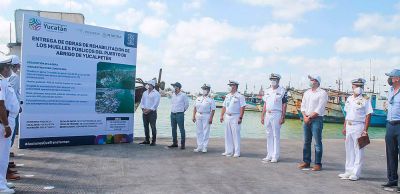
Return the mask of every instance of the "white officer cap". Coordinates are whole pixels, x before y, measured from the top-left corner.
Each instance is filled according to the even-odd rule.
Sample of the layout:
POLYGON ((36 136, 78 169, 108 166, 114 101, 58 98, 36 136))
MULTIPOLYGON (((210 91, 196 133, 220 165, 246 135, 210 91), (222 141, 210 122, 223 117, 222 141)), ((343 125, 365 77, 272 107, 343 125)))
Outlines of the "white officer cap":
POLYGON ((275 79, 280 80, 281 78, 281 76, 279 74, 271 73, 269 77, 270 80, 275 79))
POLYGON ((0 64, 11 64, 12 60, 12 56, 2 56, 4 57, 0 57, 0 64))
POLYGON ((16 55, 9 55, 12 57, 11 62, 12 65, 20 64, 20 60, 18 56, 16 55))
POLYGON ((364 86, 364 85, 366 82, 366 80, 362 78, 357 78, 359 79, 354 79, 351 81, 353 85, 360 86, 364 86))
POLYGON ((200 88, 205 89, 211 89, 211 88, 210 84, 206 84, 206 83, 200 88))
POLYGON ((153 86, 154 88, 156 84, 155 80, 150 80, 145 83, 148 84, 149 84, 153 86))
POLYGON ((320 82, 321 84, 321 77, 317 75, 308 75, 308 78, 311 80, 317 80, 319 84, 320 82))
POLYGON ((239 82, 238 81, 230 80, 229 81, 228 85, 239 85, 239 82))

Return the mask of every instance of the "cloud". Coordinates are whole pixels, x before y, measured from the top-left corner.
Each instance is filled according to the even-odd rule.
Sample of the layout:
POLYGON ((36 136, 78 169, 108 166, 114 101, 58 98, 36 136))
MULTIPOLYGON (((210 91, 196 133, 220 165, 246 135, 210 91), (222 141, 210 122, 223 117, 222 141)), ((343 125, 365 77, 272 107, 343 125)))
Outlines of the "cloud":
POLYGON ((358 18, 355 22, 354 25, 354 29, 361 32, 379 32, 392 31, 396 31, 400 30, 400 14, 394 15, 384 15, 378 14, 374 13, 376 14, 360 14, 358 18))
POLYGON ((106 7, 113 7, 122 6, 126 4, 127 2, 127 0, 111 0, 113 1, 107 0, 89 0, 89 2, 93 5, 101 6, 106 7))
POLYGON ((338 40, 335 45, 336 52, 341 53, 357 53, 378 52, 392 54, 396 54, 400 53, 400 38, 394 37, 389 37, 381 36, 373 35, 375 36, 357 37, 353 38, 349 37, 343 37, 338 40))
POLYGON ((144 14, 140 11, 139 11, 134 8, 128 8, 127 10, 120 13, 116 14, 115 19, 116 20, 119 25, 120 23, 121 28, 127 31, 133 31, 133 29, 137 29, 137 24, 141 21, 144 16, 144 14))
POLYGON ((156 13, 156 15, 162 15, 166 13, 168 8, 167 5, 167 4, 157 1, 149 1, 147 4, 148 7, 156 13))
POLYGON ((312 43, 312 39, 302 38, 295 38, 291 36, 293 34, 294 28, 292 24, 270 24, 272 25, 267 25, 250 35, 255 37, 252 44, 252 48, 257 51, 262 52, 284 52, 292 50, 296 48, 304 46, 312 43))
POLYGON ((140 25, 139 28, 142 33, 151 37, 156 38, 160 37, 165 31, 169 26, 169 25, 165 20, 157 18, 153 18, 149 17, 147 19, 146 17, 140 25))
POLYGON ((186 10, 196 10, 200 9, 203 5, 205 1, 206 0, 187 0, 189 1, 185 1, 183 5, 183 9, 186 10))
POLYGON ((4 10, 2 9, 6 10, 11 3, 11 0, 0 0, 0 10, 4 10))
POLYGON ((8 54, 9 50, 9 48, 5 45, 7 44, 0 44, 0 56, 2 56, 4 54, 8 54))
POLYGON ((4 44, 9 42, 10 38, 10 29, 9 27, 11 22, 11 27, 14 28, 14 22, 11 21, 4 18, 0 16, 0 27, 1 25, 0 32, 0 44, 4 44))
POLYGON ((90 4, 86 2, 80 2, 69 0, 38 0, 39 4, 47 6, 61 6, 65 8, 66 10, 70 10, 76 12, 81 11, 89 12, 93 12, 93 8, 92 8, 91 4, 90 4))
POLYGON ((317 10, 323 7, 323 4, 319 1, 321 0, 300 0, 302 1, 294 0, 239 0, 242 2, 250 5, 257 6, 267 6, 272 8, 272 15, 274 18, 288 20, 296 20, 300 18, 305 14, 308 12, 317 10))

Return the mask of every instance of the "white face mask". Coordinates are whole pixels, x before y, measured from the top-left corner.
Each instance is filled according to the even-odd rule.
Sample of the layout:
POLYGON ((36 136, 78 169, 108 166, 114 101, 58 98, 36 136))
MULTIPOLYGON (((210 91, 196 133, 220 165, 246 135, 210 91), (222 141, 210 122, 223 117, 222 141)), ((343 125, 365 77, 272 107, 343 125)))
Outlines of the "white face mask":
POLYGON ((207 96, 208 94, 208 90, 202 90, 202 92, 203 96, 207 96))
POLYGON ((274 87, 278 84, 276 80, 271 80, 270 84, 271 84, 272 87, 274 87))
POLYGON ((309 85, 311 88, 314 86, 314 82, 312 81, 311 82, 310 80, 309 85))
POLYGON ((148 83, 146 86, 145 84, 145 87, 148 91, 150 86, 149 87, 148 83))
POLYGON ((360 87, 358 87, 353 90, 354 94, 359 95, 363 93, 363 89, 360 87))
POLYGON ((228 92, 232 92, 232 90, 233 90, 231 86, 228 86, 228 92))

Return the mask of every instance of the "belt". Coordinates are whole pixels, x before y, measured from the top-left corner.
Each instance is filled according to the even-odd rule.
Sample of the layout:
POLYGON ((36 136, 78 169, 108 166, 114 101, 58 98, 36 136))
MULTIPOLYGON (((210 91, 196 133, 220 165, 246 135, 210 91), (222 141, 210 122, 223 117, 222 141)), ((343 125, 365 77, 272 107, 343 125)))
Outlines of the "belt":
POLYGON ((211 112, 196 112, 201 115, 204 114, 211 114, 211 112))
POLYGON ((179 114, 183 114, 185 112, 181 112, 173 113, 172 112, 170 113, 174 115, 179 114))
POLYGON ((397 120, 393 121, 389 121, 388 120, 389 124, 394 125, 399 125, 400 124, 400 120, 397 120))
POLYGON ((235 115, 239 115, 241 113, 226 113, 226 115, 231 116, 235 115))
POLYGON ((356 121, 346 121, 347 125, 351 126, 354 125, 360 124, 364 124, 364 122, 356 121))
POLYGON ((265 112, 270 113, 281 113, 281 111, 279 110, 268 110, 265 112))

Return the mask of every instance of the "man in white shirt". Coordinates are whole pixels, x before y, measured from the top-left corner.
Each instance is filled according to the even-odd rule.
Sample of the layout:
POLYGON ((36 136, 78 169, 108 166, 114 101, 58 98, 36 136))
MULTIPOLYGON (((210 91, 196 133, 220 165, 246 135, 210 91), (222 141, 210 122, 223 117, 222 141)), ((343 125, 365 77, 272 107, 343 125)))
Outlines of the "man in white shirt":
POLYGON ((285 121, 285 116, 287 105, 287 95, 286 91, 283 87, 279 86, 279 82, 282 77, 278 74, 272 73, 269 78, 271 82, 271 87, 266 90, 264 97, 264 104, 263 111, 261 115, 261 123, 265 126, 267 137, 267 156, 261 161, 275 163, 279 161, 280 147, 280 130, 282 125, 285 121))
POLYGON ((225 121, 225 152, 221 154, 224 156, 230 157, 232 156, 236 158, 240 157, 240 135, 241 125, 243 117, 246 104, 244 96, 238 92, 238 88, 239 82, 230 80, 228 86, 229 84, 229 93, 227 94, 223 103, 223 107, 221 113, 220 121, 221 123, 225 121))
POLYGON ((320 171, 322 168, 322 156, 323 152, 322 137, 323 121, 323 117, 325 114, 325 108, 327 104, 328 100, 328 96, 327 92, 320 88, 321 79, 320 76, 308 76, 310 83, 310 88, 304 93, 301 105, 301 110, 303 117, 304 140, 303 155, 303 162, 297 166, 301 169, 310 168, 311 158, 311 147, 312 137, 314 137, 315 143, 315 164, 312 170, 315 171, 320 171))
POLYGON ((155 84, 156 86, 155 80, 151 80, 147 82, 146 81, 146 86, 145 86, 147 90, 143 93, 141 100, 141 106, 143 114, 143 121, 145 133, 145 141, 139 144, 145 145, 149 143, 151 147, 156 145, 156 136, 157 132, 156 127, 157 113, 157 109, 159 105, 160 100, 160 96, 159 92, 155 89, 155 84), (152 131, 152 142, 150 143, 149 124, 150 124, 152 131))
POLYGON ((364 160, 364 148, 360 148, 358 144, 358 138, 364 135, 367 135, 370 122, 371 115, 373 111, 370 98, 366 95, 363 95, 364 85, 367 80, 360 78, 352 80, 353 95, 349 96, 346 101, 344 109, 346 113, 346 116, 342 132, 346 137, 345 141, 346 155, 345 172, 338 175, 342 179, 355 181, 359 179, 361 172, 361 168, 363 164, 364 160))
POLYGON ((177 132, 177 126, 179 127, 181 136, 181 149, 185 149, 185 138, 184 117, 184 112, 188 109, 189 105, 189 103, 187 95, 181 91, 182 85, 178 82, 171 84, 174 88, 174 92, 172 95, 172 101, 171 114, 170 119, 171 117, 171 122, 173 141, 172 145, 168 146, 168 148, 174 148, 178 147, 177 132))

